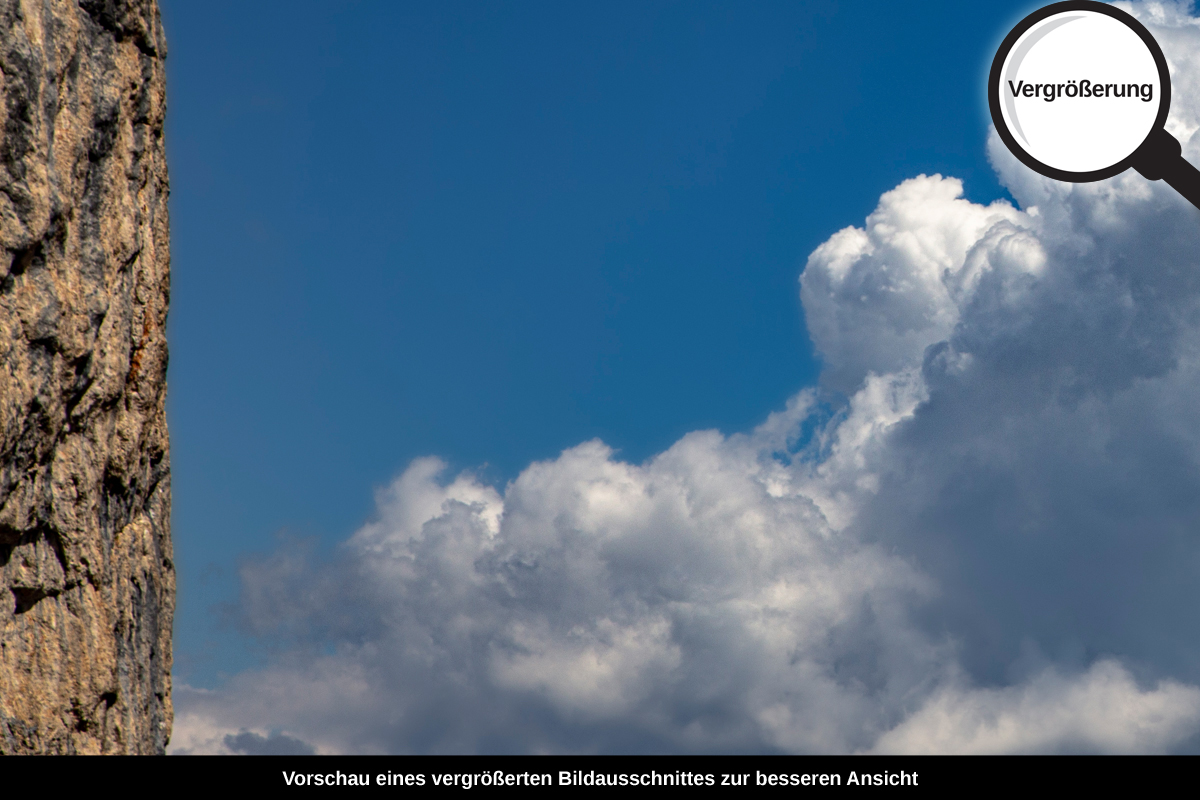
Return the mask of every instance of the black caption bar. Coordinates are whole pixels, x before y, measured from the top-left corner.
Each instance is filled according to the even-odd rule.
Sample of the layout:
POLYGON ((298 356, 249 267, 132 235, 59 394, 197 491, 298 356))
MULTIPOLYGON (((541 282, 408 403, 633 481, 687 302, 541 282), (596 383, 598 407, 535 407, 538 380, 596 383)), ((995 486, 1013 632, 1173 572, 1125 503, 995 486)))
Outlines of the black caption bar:
POLYGON ((1021 789, 1065 783, 1073 789, 1112 789, 1124 784, 1163 785, 1192 778, 1196 761, 1192 757, 883 756, 233 756, 192 757, 10 757, 0 761, 6 781, 15 786, 52 777, 58 786, 77 778, 90 784, 110 780, 142 784, 160 778, 198 791, 270 791, 273 796, 421 796, 435 794, 472 797, 516 789, 524 796, 559 796, 572 793, 605 793, 617 798, 629 793, 647 795, 673 789, 709 795, 781 797, 812 792, 847 795, 863 791, 888 795, 987 789, 1021 789))

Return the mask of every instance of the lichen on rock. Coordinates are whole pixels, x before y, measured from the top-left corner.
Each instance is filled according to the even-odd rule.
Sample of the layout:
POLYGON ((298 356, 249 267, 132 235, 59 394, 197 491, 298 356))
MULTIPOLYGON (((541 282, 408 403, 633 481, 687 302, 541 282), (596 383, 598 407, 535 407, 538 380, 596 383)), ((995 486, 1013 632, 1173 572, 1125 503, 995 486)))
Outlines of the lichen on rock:
POLYGON ((171 729, 170 670, 175 581, 170 534, 169 454, 165 409, 167 354, 165 326, 169 294, 168 178, 164 149, 165 43, 155 0, 0 0, 0 618, 0 753, 162 753, 171 729))

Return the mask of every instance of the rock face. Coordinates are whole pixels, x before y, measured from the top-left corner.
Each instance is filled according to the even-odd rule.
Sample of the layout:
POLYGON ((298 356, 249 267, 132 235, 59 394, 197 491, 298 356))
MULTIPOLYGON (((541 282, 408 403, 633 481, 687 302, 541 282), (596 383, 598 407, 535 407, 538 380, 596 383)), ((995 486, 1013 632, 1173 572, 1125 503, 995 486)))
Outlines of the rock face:
POLYGON ((171 542, 168 437, 164 411, 169 264, 166 166, 163 137, 165 90, 163 32, 155 0, 0 0, 0 373, 0 753, 162 753, 172 724, 170 680, 174 577, 171 542))

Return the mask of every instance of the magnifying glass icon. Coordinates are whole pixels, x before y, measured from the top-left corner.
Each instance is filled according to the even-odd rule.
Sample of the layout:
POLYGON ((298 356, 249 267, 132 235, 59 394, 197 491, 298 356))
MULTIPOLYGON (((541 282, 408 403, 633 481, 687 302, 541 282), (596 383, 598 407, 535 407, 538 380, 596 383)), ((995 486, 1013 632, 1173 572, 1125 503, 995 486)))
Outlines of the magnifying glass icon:
POLYGON ((1170 77, 1165 57, 1150 32, 1129 13, 1093 0, 1071 0, 1050 5, 1027 16, 1006 36, 993 61, 988 87, 991 116, 1001 139, 1022 163, 1046 177, 1069 182, 1090 182, 1112 177, 1132 167, 1149 180, 1164 180, 1200 209, 1200 172, 1182 157, 1180 143, 1164 129, 1171 98, 1170 77))

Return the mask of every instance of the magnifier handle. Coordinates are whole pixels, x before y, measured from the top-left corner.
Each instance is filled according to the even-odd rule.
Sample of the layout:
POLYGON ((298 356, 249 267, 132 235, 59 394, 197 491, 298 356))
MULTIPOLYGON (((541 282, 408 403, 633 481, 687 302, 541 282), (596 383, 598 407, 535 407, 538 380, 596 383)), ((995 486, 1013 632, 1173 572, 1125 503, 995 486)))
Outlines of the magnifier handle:
POLYGON ((1200 171, 1181 156, 1182 148, 1180 142, 1162 128, 1156 128, 1134 155, 1132 164, 1137 171, 1149 180, 1164 180, 1197 208, 1200 208, 1200 171))

